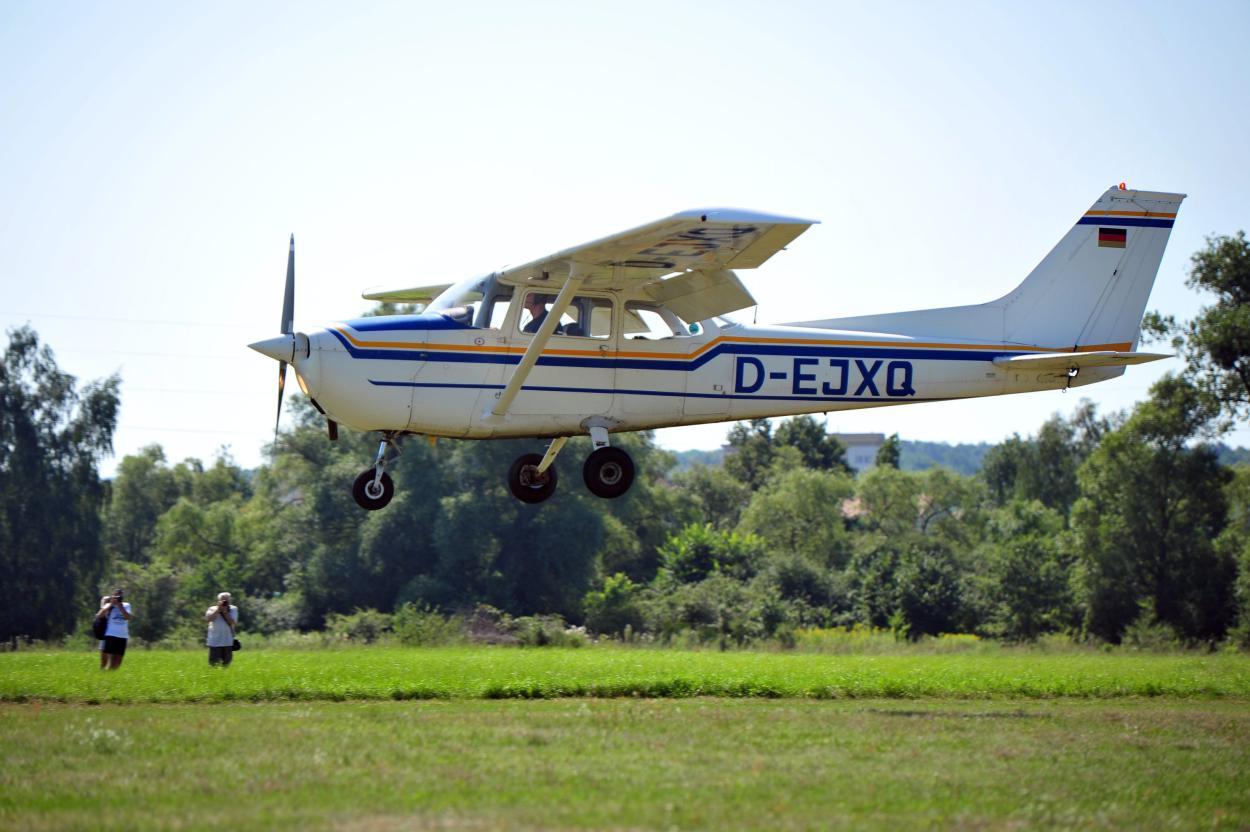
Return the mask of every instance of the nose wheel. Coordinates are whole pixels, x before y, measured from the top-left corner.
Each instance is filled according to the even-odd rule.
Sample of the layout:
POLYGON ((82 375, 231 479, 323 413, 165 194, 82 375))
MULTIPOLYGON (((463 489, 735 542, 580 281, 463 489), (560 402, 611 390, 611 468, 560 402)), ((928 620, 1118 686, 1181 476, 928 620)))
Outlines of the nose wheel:
POLYGON ((367 510, 372 511, 381 509, 388 505, 394 495, 395 488, 391 477, 384 471, 378 478, 374 469, 370 468, 362 472, 355 480, 352 491, 355 500, 359 506, 367 510))
POLYGON ((352 490, 353 496, 358 505, 366 510, 373 511, 381 509, 388 505, 394 496, 395 488, 391 477, 385 471, 387 450, 394 449, 398 455, 398 448, 396 442, 397 434, 392 431, 383 434, 373 467, 366 469, 355 479, 352 490))

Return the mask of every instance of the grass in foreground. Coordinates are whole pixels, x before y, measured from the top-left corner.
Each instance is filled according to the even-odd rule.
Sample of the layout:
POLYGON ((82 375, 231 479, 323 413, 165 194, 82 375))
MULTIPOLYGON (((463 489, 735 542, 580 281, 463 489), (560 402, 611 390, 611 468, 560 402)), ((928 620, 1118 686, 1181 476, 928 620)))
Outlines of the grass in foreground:
POLYGON ((0 653, 0 701, 145 702, 613 697, 689 697, 693 696, 839 698, 1020 698, 1157 696, 1250 698, 1250 658, 1235 654, 1177 655, 988 653, 939 656, 839 656, 800 654, 609 649, 375 648, 316 652, 268 650, 239 653, 229 670, 209 669, 204 651, 131 651, 118 673, 100 673, 95 654, 70 652, 0 653))
POLYGON ((1024 703, 687 699, 649 700, 467 701, 147 705, 100 707, 40 703, 0 705, 0 829, 269 828, 385 830, 431 828, 696 828, 723 829, 934 828, 1244 828, 1250 821, 1250 709, 1238 702, 1056 700, 1024 703))

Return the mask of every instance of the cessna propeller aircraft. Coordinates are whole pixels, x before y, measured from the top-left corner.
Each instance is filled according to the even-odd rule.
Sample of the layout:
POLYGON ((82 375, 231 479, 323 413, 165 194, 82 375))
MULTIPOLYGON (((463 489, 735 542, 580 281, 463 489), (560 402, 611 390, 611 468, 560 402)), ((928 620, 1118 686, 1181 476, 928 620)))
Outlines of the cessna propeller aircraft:
POLYGON ((279 417, 288 363, 313 405, 326 416, 331 440, 340 424, 381 434, 377 457, 354 483, 353 496, 364 509, 378 510, 390 502, 395 486, 384 468, 405 434, 478 439, 521 437, 550 440, 544 452, 521 455, 506 474, 509 488, 519 500, 538 504, 558 486, 553 462, 570 437, 589 434, 593 448, 583 467, 584 484, 597 496, 615 498, 627 492, 636 473, 629 455, 609 443, 614 432, 1084 386, 1118 376, 1129 366, 1168 356, 1135 351, 1142 315, 1183 195, 1126 189, 1123 184, 1105 192, 1018 287, 996 300, 976 305, 759 326, 732 321, 721 316, 756 304, 735 271, 760 267, 816 221, 733 209, 692 210, 457 284, 363 292, 364 299, 429 304, 418 314, 344 320, 308 334, 294 331, 294 237, 289 254, 280 335, 249 346, 279 362, 279 417))

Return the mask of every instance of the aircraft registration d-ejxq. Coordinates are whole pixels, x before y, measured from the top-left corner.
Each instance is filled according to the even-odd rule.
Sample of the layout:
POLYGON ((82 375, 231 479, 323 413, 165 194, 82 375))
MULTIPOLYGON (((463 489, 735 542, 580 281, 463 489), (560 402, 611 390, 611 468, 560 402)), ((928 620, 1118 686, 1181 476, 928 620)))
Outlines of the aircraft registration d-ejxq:
POLYGON ((278 413, 287 363, 294 367, 303 392, 326 417, 331 440, 339 424, 382 434, 376 459, 354 483, 354 497, 364 509, 381 509, 391 500, 395 487, 384 466, 399 437, 408 434, 475 439, 522 437, 551 440, 544 453, 520 455, 506 475, 511 492, 523 502, 541 503, 557 488, 555 458, 570 437, 589 434, 593 447, 583 467, 585 485, 599 497, 624 495, 635 478, 629 455, 608 443, 613 432, 1065 388, 1116 378, 1128 366, 1168 356, 1135 351, 1143 312, 1183 195, 1124 189, 1123 184, 1104 193, 1019 286, 1001 298, 984 304, 763 326, 733 322, 721 316, 756 304, 734 270, 758 268, 816 221, 731 209, 693 210, 461 283, 363 293, 369 300, 429 303, 420 314, 350 319, 307 334, 293 331, 294 241, 292 236, 280 336, 249 345, 280 362, 278 413))

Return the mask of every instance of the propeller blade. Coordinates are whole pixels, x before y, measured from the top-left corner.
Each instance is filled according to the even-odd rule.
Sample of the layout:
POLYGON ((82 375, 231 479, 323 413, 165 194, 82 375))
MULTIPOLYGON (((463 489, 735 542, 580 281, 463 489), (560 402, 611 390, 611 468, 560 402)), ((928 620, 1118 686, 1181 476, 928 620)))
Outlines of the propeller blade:
POLYGON ((284 295, 280 333, 289 334, 293 332, 294 290, 294 256, 295 248, 293 233, 291 236, 284 295))
POLYGON ((286 374, 287 366, 287 362, 281 361, 279 367, 277 415, 275 419, 275 444, 276 444, 283 400, 286 374))

